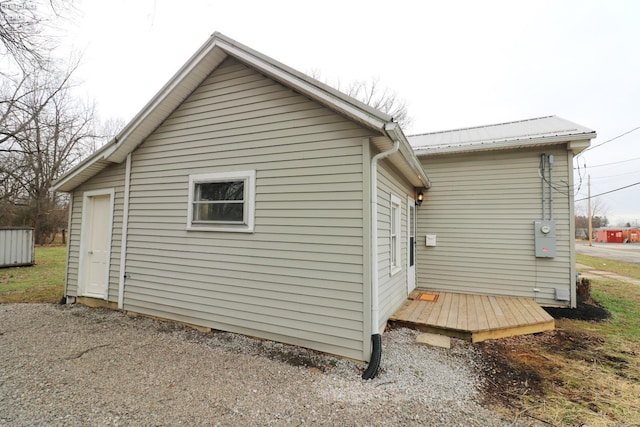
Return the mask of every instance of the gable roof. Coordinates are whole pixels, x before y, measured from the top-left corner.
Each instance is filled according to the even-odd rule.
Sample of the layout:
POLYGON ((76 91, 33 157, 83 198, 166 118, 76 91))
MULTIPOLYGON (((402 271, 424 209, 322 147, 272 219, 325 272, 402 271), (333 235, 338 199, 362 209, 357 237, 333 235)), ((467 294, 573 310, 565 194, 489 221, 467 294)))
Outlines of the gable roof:
POLYGON ((565 142, 569 143, 569 149, 577 153, 588 147, 591 139, 596 138, 596 132, 592 130, 557 116, 542 117, 511 122, 446 131, 412 135, 407 138, 418 156, 455 153, 521 148, 551 145, 565 142))
POLYGON ((428 187, 429 183, 424 170, 414 154, 406 137, 392 117, 340 92, 333 88, 241 44, 219 33, 215 32, 146 105, 112 140, 55 182, 52 186, 53 191, 70 191, 111 164, 120 163, 146 139, 227 57, 231 56, 278 82, 290 88, 370 129, 377 131, 386 138, 373 138, 373 144, 380 150, 386 150, 394 144, 387 139, 400 140, 400 151, 388 158, 412 184, 418 187, 428 187))

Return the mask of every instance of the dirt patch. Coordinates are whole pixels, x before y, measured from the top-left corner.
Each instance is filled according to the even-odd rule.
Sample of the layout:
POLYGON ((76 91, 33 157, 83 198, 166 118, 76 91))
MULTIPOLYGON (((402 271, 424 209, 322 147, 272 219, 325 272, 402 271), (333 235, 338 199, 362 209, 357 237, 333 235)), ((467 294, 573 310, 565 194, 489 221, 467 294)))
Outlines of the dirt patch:
POLYGON ((611 318, 611 313, 598 302, 578 296, 578 300, 577 307, 573 309, 569 308, 558 308, 544 307, 545 311, 551 315, 555 319, 566 319, 590 321, 602 321, 611 318))
POLYGON ((262 345, 258 352, 262 356, 266 357, 272 360, 278 360, 292 366, 309 368, 320 372, 324 372, 328 370, 330 365, 328 366, 325 357, 320 353, 313 350, 282 344, 273 344, 270 342, 262 345))
MULTIPOLYGON (((490 404, 498 403, 517 408, 523 396, 543 396, 547 390, 565 385, 561 373, 567 363, 578 360, 590 363, 595 363, 609 368, 621 376, 625 376, 625 369, 628 364, 627 355, 622 354, 618 355, 610 354, 603 349, 604 342, 602 338, 580 331, 557 329, 540 334, 514 337, 484 342, 478 346, 484 357, 485 391, 485 403, 490 404)), ((591 284, 587 281, 580 284, 587 291, 578 296, 578 303, 576 309, 564 308, 544 308, 554 319, 567 319, 589 321, 602 321, 611 317, 611 312, 590 297, 590 288, 584 287, 591 284)), ((587 396, 577 396, 577 400, 588 400, 587 396)))
POLYGON ((484 403, 493 406, 502 404, 512 407, 517 407, 522 396, 526 395, 539 396, 544 393, 545 379, 553 376, 556 367, 539 354, 534 353, 528 344, 537 339, 533 337, 513 337, 497 340, 491 340, 480 343, 478 347, 483 356, 483 371, 485 379, 484 386, 484 403))
POLYGON ((622 381, 638 382, 637 371, 631 366, 638 356, 635 351, 616 351, 608 349, 603 338, 582 331, 559 327, 555 330, 535 335, 513 337, 481 343, 477 346, 483 357, 483 371, 485 379, 483 398, 484 404, 497 410, 500 406, 512 408, 513 414, 526 413, 526 415, 546 423, 544 412, 536 415, 536 411, 528 411, 536 407, 550 395, 561 396, 574 404, 595 415, 605 415, 611 419, 616 419, 607 409, 597 392, 606 373, 613 374, 622 381))

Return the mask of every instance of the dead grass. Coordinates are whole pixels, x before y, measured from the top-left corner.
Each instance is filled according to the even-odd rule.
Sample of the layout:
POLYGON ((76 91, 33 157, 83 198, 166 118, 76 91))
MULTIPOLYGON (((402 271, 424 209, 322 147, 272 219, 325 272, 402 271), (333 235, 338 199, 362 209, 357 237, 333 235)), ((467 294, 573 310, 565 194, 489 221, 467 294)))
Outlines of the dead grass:
POLYGON ((592 321, 561 319, 556 320, 556 330, 534 336, 515 337, 486 343, 480 346, 487 360, 487 403, 504 414, 522 421, 526 419, 556 426, 640 426, 640 364, 640 288, 630 284, 608 280, 597 280, 592 283, 594 299, 606 307, 613 314, 610 319, 598 322, 592 321))

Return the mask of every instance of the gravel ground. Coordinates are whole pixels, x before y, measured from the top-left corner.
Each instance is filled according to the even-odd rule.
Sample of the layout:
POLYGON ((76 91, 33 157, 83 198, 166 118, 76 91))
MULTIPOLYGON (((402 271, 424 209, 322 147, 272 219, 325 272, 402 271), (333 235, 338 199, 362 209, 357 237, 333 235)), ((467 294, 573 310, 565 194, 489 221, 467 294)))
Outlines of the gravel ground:
POLYGON ((359 378, 365 365, 304 349, 223 332, 204 334, 178 324, 128 316, 119 312, 76 305, 0 304, 0 425, 24 426, 29 425, 150 425, 219 425, 223 426, 276 425, 404 426, 409 425, 453 426, 499 426, 508 424, 478 404, 480 380, 476 372, 478 355, 470 344, 455 339, 450 350, 415 344, 416 331, 396 329, 383 334, 383 356, 381 370, 375 380, 365 381, 359 378))

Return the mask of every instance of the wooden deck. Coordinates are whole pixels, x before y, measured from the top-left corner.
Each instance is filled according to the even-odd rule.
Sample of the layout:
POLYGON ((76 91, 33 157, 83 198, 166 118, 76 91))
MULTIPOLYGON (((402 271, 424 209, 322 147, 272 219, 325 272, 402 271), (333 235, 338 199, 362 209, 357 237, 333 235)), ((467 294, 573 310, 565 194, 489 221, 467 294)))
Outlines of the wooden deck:
POLYGON ((531 334, 555 329, 555 320, 532 299, 495 296, 461 294, 417 289, 413 291, 409 298, 403 305, 389 320, 423 331, 446 335, 475 342, 517 335, 531 334))

